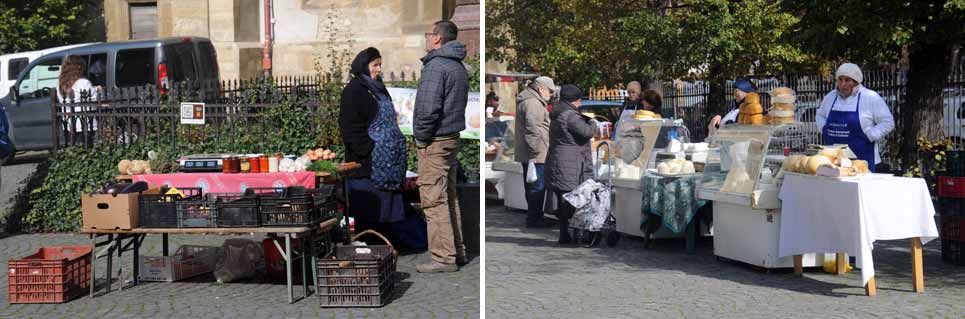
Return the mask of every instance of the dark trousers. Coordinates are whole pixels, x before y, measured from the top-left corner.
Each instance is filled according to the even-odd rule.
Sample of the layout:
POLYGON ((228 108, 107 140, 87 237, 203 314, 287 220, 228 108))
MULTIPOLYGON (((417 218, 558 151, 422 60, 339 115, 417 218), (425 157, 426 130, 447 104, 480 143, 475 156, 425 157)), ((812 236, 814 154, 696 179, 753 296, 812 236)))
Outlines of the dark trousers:
POLYGON ((527 210, 527 216, 526 220, 527 224, 537 223, 543 220, 543 209, 545 196, 544 171, 544 164, 540 163, 534 164, 536 171, 537 181, 530 183, 525 182, 525 177, 528 173, 528 163, 523 163, 524 187, 526 192, 527 210))

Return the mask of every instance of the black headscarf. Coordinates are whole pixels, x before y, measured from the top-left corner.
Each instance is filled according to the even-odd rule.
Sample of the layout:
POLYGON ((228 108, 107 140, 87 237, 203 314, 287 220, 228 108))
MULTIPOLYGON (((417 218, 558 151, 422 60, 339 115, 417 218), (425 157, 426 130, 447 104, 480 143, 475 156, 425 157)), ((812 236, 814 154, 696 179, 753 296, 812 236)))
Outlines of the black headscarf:
POLYGON ((380 93, 388 97, 389 95, 387 90, 380 78, 373 78, 369 72, 368 66, 370 62, 378 58, 381 58, 380 52, 374 47, 369 47, 358 53, 351 65, 350 73, 361 80, 362 85, 378 97, 380 93))

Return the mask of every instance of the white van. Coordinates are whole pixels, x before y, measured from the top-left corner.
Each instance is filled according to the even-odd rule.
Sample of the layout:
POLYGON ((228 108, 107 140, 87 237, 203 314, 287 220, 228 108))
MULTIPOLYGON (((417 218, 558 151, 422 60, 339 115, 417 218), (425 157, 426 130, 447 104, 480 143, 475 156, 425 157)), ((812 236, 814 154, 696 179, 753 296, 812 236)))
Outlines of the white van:
MULTIPOLYGON (((50 48, 42 50, 22 52, 2 55, 0 55, 0 97, 6 96, 10 88, 16 81, 21 71, 26 67, 35 59, 47 54, 78 47, 89 45, 94 43, 79 44, 50 48)), ((33 87, 36 87, 36 83, 24 83, 27 84, 33 84, 33 87)))

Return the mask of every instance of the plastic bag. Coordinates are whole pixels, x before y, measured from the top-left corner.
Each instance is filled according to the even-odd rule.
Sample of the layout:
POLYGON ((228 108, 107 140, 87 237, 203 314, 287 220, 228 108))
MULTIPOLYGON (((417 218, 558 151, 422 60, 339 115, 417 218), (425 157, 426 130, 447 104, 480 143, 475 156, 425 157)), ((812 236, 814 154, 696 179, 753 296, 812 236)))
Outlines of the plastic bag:
POLYGON ((538 178, 535 165, 531 160, 528 164, 527 171, 526 180, 525 178, 526 183, 535 183, 538 179, 538 178))
POLYGON ((224 283, 236 281, 252 277, 260 271, 265 270, 265 258, 263 248, 257 243, 251 240, 240 238, 226 239, 222 247, 223 254, 216 264, 214 275, 219 283, 224 283))
POLYGON ((735 143, 728 148, 728 156, 731 160, 731 169, 725 179, 724 185, 720 190, 726 192, 749 193, 753 191, 753 183, 746 169, 748 153, 750 145, 749 141, 735 143))

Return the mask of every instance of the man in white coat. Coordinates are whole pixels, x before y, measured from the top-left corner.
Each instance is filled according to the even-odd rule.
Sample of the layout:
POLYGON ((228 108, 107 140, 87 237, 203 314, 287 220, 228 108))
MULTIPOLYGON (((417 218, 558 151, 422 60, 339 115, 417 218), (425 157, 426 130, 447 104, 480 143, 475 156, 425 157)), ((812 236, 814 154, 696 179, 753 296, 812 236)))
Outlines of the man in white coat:
POLYGON ((847 144, 859 159, 867 161, 870 170, 874 173, 876 164, 881 163, 880 152, 880 144, 895 127, 893 117, 888 106, 878 93, 861 85, 863 80, 863 74, 857 65, 850 63, 844 63, 836 70, 836 90, 831 91, 824 97, 816 114, 816 126, 821 129, 824 145, 847 144))

